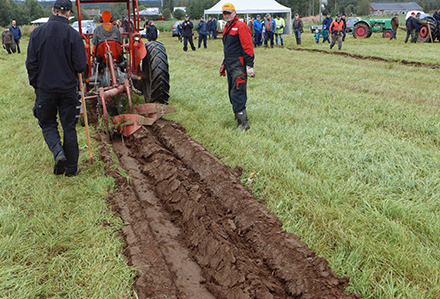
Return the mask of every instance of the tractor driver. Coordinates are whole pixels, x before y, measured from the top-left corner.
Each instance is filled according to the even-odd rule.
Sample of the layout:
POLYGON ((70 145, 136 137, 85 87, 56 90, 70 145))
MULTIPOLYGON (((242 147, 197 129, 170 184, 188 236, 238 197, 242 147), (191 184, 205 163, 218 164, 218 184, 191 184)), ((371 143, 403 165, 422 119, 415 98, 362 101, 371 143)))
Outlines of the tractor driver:
POLYGON ((122 36, 119 30, 116 25, 115 27, 113 24, 114 20, 109 11, 103 11, 101 16, 100 21, 102 24, 95 29, 93 36, 92 42, 96 47, 100 43, 105 41, 105 40, 109 41, 111 40, 116 41, 122 44, 122 36))

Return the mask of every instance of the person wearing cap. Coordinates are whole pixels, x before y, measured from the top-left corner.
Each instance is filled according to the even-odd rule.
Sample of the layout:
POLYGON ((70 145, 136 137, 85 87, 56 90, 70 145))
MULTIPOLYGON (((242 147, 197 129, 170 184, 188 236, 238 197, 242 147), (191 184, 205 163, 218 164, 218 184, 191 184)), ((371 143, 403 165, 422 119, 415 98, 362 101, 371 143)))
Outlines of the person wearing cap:
POLYGON ((416 39, 415 31, 416 27, 416 22, 414 16, 415 16, 415 12, 412 12, 411 14, 406 21, 407 37, 406 35, 405 43, 409 42, 408 41, 409 36, 411 36, 411 43, 415 43, 416 39))
POLYGON ((14 38, 15 46, 16 44, 17 53, 21 53, 19 43, 22 36, 22 34, 20 28, 16 25, 16 21, 14 20, 12 20, 12 25, 9 29, 9 31, 13 34, 14 38))
POLYGON ((186 52, 188 48, 187 47, 187 43, 189 42, 191 47, 194 52, 196 49, 194 45, 192 35, 193 37, 193 24, 189 19, 189 15, 186 15, 182 25, 182 33, 184 40, 184 45, 183 50, 186 52))
POLYGON ((122 44, 122 36, 118 28, 112 24, 113 22, 113 17, 109 11, 103 11, 101 15, 100 21, 102 24, 97 27, 94 31, 92 41, 93 45, 98 46, 101 42, 113 40, 118 42, 122 44))
POLYGON ((323 24, 323 28, 324 30, 324 25, 327 30, 330 30, 330 26, 333 21, 333 19, 331 17, 331 13, 327 13, 327 15, 325 19, 324 17, 323 24))
POLYGON ((257 15, 256 19, 253 23, 254 31, 254 47, 261 46, 262 44, 262 34, 263 28, 260 15, 257 15))
POLYGON ((8 53, 9 54, 15 53, 16 51, 15 45, 14 38, 13 34, 9 31, 8 27, 4 27, 4 31, 2 33, 2 43, 3 47, 8 53))
POLYGON ((293 27, 294 33, 296 39, 297 45, 301 45, 301 33, 303 33, 303 23, 301 19, 299 17, 298 13, 296 13, 294 19, 292 26, 293 27))
POLYGON ((284 46, 283 31, 284 33, 285 22, 283 18, 281 18, 279 14, 278 14, 275 20, 276 26, 275 34, 276 40, 276 45, 277 47, 279 46, 278 37, 280 40, 280 46, 282 47, 284 46))
POLYGON ((346 23, 346 14, 342 14, 342 15, 341 19, 343 23, 342 36, 342 42, 346 41, 345 40, 346 34, 347 21, 346 23))
POLYGON ((79 32, 69 25, 69 19, 73 4, 68 0, 56 0, 52 10, 53 15, 49 18, 48 22, 34 29, 31 34, 28 46, 26 64, 30 85, 35 89, 36 97, 33 113, 37 119, 45 140, 55 160, 54 173, 58 175, 73 176, 79 174, 78 163, 79 152, 76 128, 80 112, 81 103, 78 99, 77 87, 78 83, 78 74, 85 71, 87 64, 87 58, 83 40, 79 32), (58 129, 57 112, 63 129, 63 143, 61 141, 58 129))
POLYGON ((342 47, 342 38, 343 22, 339 14, 337 14, 337 16, 335 20, 331 23, 330 28, 330 32, 332 37, 332 41, 330 45, 330 50, 335 44, 337 40, 338 43, 338 49, 340 50, 342 47))
POLYGON ((391 26, 392 28, 390 40, 394 39, 392 38, 396 39, 397 30, 399 27, 399 23, 398 14, 394 14, 396 15, 391 19, 391 26))
POLYGON ((253 74, 254 58, 254 51, 250 29, 245 23, 240 21, 236 15, 235 6, 231 3, 226 3, 222 5, 223 17, 226 22, 223 32, 224 58, 219 71, 220 76, 225 76, 227 72, 228 88, 228 94, 237 123, 240 130, 248 130, 249 128, 247 113, 246 109, 247 97, 246 88, 247 90, 247 73, 253 74))
POLYGON ((199 35, 198 48, 202 47, 201 46, 202 40, 205 50, 207 47, 207 42, 208 28, 207 24, 204 20, 204 17, 202 16, 199 23, 198 24, 197 29, 196 29, 199 35))
POLYGON ((273 48, 274 44, 274 36, 276 29, 276 23, 274 19, 272 19, 270 14, 269 13, 266 17, 266 20, 265 20, 263 25, 265 30, 264 43, 264 47, 266 48, 268 47, 268 43, 270 40, 270 47, 273 48))
POLYGON ((419 17, 421 17, 421 13, 419 12, 418 11, 415 18, 416 24, 415 35, 416 37, 414 43, 416 43, 419 35, 419 33, 421 29, 421 25, 424 25, 428 24, 428 27, 430 23, 427 20, 423 20, 419 17))

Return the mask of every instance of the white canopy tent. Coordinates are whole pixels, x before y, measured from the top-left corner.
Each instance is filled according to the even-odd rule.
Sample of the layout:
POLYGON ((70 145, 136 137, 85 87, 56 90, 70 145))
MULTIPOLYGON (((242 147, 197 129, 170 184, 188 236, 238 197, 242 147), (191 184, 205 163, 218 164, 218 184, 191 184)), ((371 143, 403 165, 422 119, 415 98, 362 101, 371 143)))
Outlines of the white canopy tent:
POLYGON ((278 13, 287 13, 286 24, 286 29, 284 32, 287 34, 291 34, 291 21, 292 17, 291 13, 291 9, 282 5, 278 3, 274 0, 222 0, 208 10, 204 10, 205 17, 208 15, 222 15, 222 7, 224 3, 232 3, 235 7, 237 14, 245 14, 247 19, 250 14, 261 14, 263 19, 264 15, 268 13, 272 15, 278 13))

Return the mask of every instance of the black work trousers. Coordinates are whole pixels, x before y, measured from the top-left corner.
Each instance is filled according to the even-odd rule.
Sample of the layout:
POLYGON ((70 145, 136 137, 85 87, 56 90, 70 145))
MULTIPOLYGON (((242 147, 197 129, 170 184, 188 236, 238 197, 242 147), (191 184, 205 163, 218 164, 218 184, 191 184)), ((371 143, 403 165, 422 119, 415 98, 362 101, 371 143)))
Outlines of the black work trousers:
POLYGON ((203 42, 204 48, 207 48, 207 35, 205 34, 199 34, 198 48, 202 47, 201 46, 202 40, 203 42))
POLYGON ((79 153, 76 128, 80 112, 81 104, 78 98, 76 89, 65 92, 48 92, 37 88, 35 104, 33 110, 34 115, 38 120, 40 126, 45 140, 54 157, 62 150, 67 158, 65 173, 76 173, 78 166, 78 161, 79 153), (58 112, 63 131, 63 143, 62 145, 58 129, 57 114, 58 112))
POLYGON ((268 41, 270 41, 270 45, 273 49, 274 43, 274 33, 271 31, 266 31, 265 33, 265 37, 264 44, 266 48, 268 41))
POLYGON ((20 45, 20 40, 18 39, 19 40, 14 40, 15 42, 16 47, 17 51, 17 53, 21 53, 19 43, 20 45))
POLYGON ((191 47, 193 51, 196 49, 193 42, 193 37, 188 37, 184 36, 184 45, 183 50, 186 51, 187 51, 188 47, 187 48, 187 43, 189 42, 191 47))
POLYGON ((228 92, 229 98, 233 108, 234 113, 242 111, 246 108, 247 96, 247 91, 246 93, 247 85, 247 79, 246 66, 242 64, 240 58, 233 58, 225 59, 225 63, 227 75, 228 83, 228 92))

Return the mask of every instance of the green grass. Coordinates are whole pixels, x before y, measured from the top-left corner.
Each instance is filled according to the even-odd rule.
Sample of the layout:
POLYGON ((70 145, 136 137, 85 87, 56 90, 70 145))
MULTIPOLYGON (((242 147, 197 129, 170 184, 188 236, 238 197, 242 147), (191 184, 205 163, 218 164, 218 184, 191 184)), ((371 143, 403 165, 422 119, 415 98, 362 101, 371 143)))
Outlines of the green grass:
MULTIPOLYGON (((230 166, 240 165, 244 167, 246 176, 257 172, 250 187, 284 223, 284 229, 298 235, 321 256, 327 258, 338 276, 351 276, 351 291, 359 292, 366 298, 439 298, 440 240, 439 192, 440 176, 440 130, 437 82, 440 78, 440 71, 436 70, 347 58, 333 55, 293 51, 286 49, 256 49, 255 69, 256 77, 248 80, 248 107, 251 129, 245 133, 238 131, 227 95, 227 80, 218 76, 218 69, 223 57, 221 40, 208 42, 208 49, 184 53, 176 40, 166 39, 171 71, 171 104, 177 106, 177 112, 167 117, 182 123, 189 134, 230 166)), ((399 32, 397 43, 374 36, 369 39, 359 40, 348 36, 342 48, 347 52, 381 57, 437 63, 438 44, 419 44, 405 45, 399 32)), ((329 45, 316 45, 311 34, 303 34, 303 47, 329 50, 329 45)), ((293 37, 286 37, 286 45, 296 47, 293 37)))
MULTIPOLYGON (((244 178, 254 172, 249 186, 283 222, 285 230, 297 234, 322 257, 326 257, 337 276, 351 276, 351 290, 362 294, 363 298, 440 298, 440 238, 439 200, 440 162, 439 92, 436 87, 440 77, 440 70, 415 67, 284 49, 256 49, 255 77, 248 81, 248 110, 251 128, 248 132, 238 132, 227 94, 226 79, 217 75, 223 56, 221 40, 208 41, 208 50, 183 52, 181 43, 166 33, 158 38, 165 43, 169 57, 171 81, 171 104, 177 107, 176 112, 165 116, 183 124, 191 136, 232 167, 239 165, 245 169, 244 178)), ((28 85, 24 63, 25 55, 7 55, 4 50, 0 55, 0 105, 0 137, 2 141, 0 149, 0 292, 2 298, 117 298, 136 296, 131 289, 135 272, 127 266, 122 254, 123 242, 117 235, 122 225, 121 220, 108 211, 105 201, 108 191, 114 188, 112 179, 106 178, 101 161, 87 167, 78 177, 68 179, 52 175, 53 160, 31 111, 35 94, 28 85)), ((439 44, 403 44, 403 34, 399 32, 397 41, 391 42, 376 35, 362 40, 347 37, 342 50, 351 53, 440 64, 436 54, 439 44)), ((80 165, 87 165, 88 156, 84 129, 78 126, 81 150, 80 165)), ((302 47, 329 50, 327 45, 315 44, 312 34, 304 33, 302 47)), ((293 36, 286 36, 286 46, 296 47, 293 36)), ((94 155, 98 156, 98 146, 93 143, 94 155)))
POLYGON ((105 176, 103 163, 99 161, 98 144, 93 143, 95 161, 94 165, 90 166, 84 128, 78 126, 80 151, 80 167, 86 167, 77 177, 71 178, 53 175, 53 158, 45 143, 37 121, 32 114, 33 102, 35 98, 33 90, 28 84, 26 70, 24 64, 27 40, 21 42, 23 54, 8 55, 4 49, 0 50, 0 104, 2 108, 0 112, 0 250, 0 298, 115 298, 134 297, 132 286, 136 273, 134 269, 127 266, 123 253, 124 242, 120 235, 120 230, 123 224, 120 218, 110 212, 105 200, 114 187, 113 180, 105 176))

